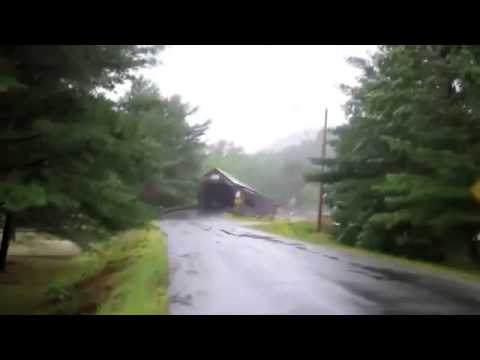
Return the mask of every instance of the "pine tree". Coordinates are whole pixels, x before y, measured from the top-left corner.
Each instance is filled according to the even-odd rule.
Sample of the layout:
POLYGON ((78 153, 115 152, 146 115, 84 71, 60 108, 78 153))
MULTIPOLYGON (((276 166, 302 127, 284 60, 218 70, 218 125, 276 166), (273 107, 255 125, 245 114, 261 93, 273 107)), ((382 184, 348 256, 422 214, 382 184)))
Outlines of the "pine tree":
POLYGON ((4 269, 9 243, 14 234, 16 225, 58 233, 74 233, 83 230, 116 230, 145 223, 151 211, 135 200, 141 169, 142 144, 138 137, 130 136, 127 130, 130 125, 121 121, 113 103, 102 96, 102 90, 112 90, 118 84, 133 77, 132 71, 153 62, 159 47, 139 46, 5 46, 0 49, 0 108, 0 118, 3 128, 0 140, 0 205, 5 217, 5 223, 0 254, 0 270, 4 269))
POLYGON ((143 78, 139 78, 133 82, 131 90, 120 100, 119 104, 125 121, 135 125, 137 131, 144 140, 144 159, 152 166, 147 176, 143 176, 143 184, 141 189, 140 198, 152 205, 166 207, 193 204, 196 196, 197 181, 200 175, 200 170, 204 148, 201 138, 207 129, 210 122, 190 126, 186 118, 197 110, 184 103, 179 96, 165 98, 161 96, 159 90, 155 85, 143 78))
POLYGON ((364 71, 359 86, 345 89, 351 97, 346 107, 349 123, 338 130, 339 141, 336 145, 338 160, 328 160, 328 172, 311 176, 311 180, 322 180, 332 183, 332 194, 338 207, 335 216, 340 225, 337 237, 341 241, 387 251, 438 260, 446 259, 449 247, 463 244, 472 245, 472 238, 479 231, 480 208, 471 191, 480 172, 478 137, 480 133, 478 97, 480 89, 480 48, 471 46, 385 46, 369 61, 356 59, 352 61, 364 71))

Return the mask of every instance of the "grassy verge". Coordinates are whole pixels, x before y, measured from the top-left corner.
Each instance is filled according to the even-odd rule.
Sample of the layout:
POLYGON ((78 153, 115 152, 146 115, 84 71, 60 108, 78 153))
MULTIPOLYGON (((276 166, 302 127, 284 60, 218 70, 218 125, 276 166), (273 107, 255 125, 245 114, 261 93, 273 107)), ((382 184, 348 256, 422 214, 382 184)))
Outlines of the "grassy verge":
POLYGON ((166 314, 168 310, 167 291, 168 274, 166 246, 159 231, 153 227, 148 229, 128 231, 77 256, 71 257, 27 256, 11 256, 7 273, 0 274, 0 314, 166 314))
POLYGON ((272 216, 267 216, 263 217, 259 216, 246 216, 240 215, 233 213, 225 213, 225 217, 227 218, 240 220, 244 221, 259 222, 268 222, 273 221, 274 217, 272 216))
POLYGON ((111 278, 112 290, 101 304, 98 310, 98 314, 166 314, 168 310, 167 288, 168 284, 168 265, 165 242, 160 237, 159 231, 155 229, 141 232, 130 232, 123 236, 124 245, 112 252, 113 261, 117 261, 117 270, 111 278))
MULTIPOLYGON (((291 222, 283 219, 279 219, 249 226, 249 227, 271 233, 303 241, 314 244, 327 246, 354 255, 360 255, 391 262, 395 262, 410 267, 415 267, 451 277, 460 278, 471 281, 480 281, 480 270, 471 268, 470 266, 464 266, 458 263, 442 265, 421 261, 408 259, 401 257, 389 255, 365 249, 343 245, 334 241, 331 236, 325 233, 319 233, 315 231, 316 225, 310 221, 291 222)), ((329 225, 327 222, 327 229, 329 225)))

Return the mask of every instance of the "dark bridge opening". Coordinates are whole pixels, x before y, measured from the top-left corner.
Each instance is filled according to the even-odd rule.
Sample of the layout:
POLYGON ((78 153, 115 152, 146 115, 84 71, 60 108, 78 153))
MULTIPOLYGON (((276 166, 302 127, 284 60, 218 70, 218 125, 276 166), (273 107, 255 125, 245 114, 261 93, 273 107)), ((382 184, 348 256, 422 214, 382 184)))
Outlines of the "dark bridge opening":
POLYGON ((198 200, 199 210, 204 211, 222 211, 235 209, 237 213, 245 215, 260 215, 275 214, 276 210, 276 206, 273 201, 260 194, 250 186, 241 182, 221 169, 215 168, 204 174, 200 182, 198 194, 198 200))
POLYGON ((202 184, 200 191, 200 209, 205 210, 221 210, 231 208, 235 207, 234 206, 235 191, 233 187, 225 183, 221 182, 206 182, 202 184))

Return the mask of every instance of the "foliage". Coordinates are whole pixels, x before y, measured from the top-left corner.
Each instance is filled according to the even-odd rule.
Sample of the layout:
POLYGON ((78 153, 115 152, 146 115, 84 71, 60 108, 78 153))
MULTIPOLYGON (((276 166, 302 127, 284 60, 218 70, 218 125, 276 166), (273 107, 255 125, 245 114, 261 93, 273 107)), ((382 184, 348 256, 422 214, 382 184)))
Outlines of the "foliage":
POLYGON ((180 96, 174 96, 168 99, 161 97, 158 88, 153 84, 143 78, 134 80, 130 91, 119 101, 123 121, 132 124, 129 134, 136 133, 143 141, 142 145, 143 153, 142 158, 145 164, 149 165, 142 175, 142 181, 141 198, 147 202, 156 206, 160 205, 165 207, 183 205, 190 203, 196 198, 196 189, 204 147, 201 139, 210 123, 207 122, 192 126, 188 124, 187 117, 196 111, 187 104, 182 103, 180 96))
POLYGON ((141 154, 139 139, 133 136, 125 136, 129 124, 120 121, 113 102, 108 100, 101 94, 101 90, 110 90, 123 81, 132 78, 133 71, 155 60, 154 56, 159 49, 155 47, 143 46, 5 46, 0 51, 0 67, 10 80, 4 83, 0 98, 2 105, 0 116, 3 127, 0 148, 2 155, 0 162, 0 204, 4 210, 17 215, 19 225, 34 228, 42 228, 52 220, 56 222, 55 226, 48 226, 47 231, 62 233, 68 232, 73 233, 83 229, 108 230, 118 230, 143 224, 150 217, 148 208, 135 201, 135 195, 141 163, 137 160, 141 154))
POLYGON ((47 301, 57 303, 63 302, 67 301, 72 300, 73 294, 67 289, 61 286, 54 285, 50 285, 52 286, 49 286, 46 293, 47 301))
POLYGON ((135 76, 135 70, 156 63, 156 55, 163 48, 158 46, 4 46, 0 51, 0 101, 2 105, 0 116, 3 128, 0 144, 0 207, 3 212, 14 215, 17 226, 30 228, 76 239, 105 238, 112 232, 145 225, 156 215, 154 208, 147 205, 140 195, 142 188, 152 182, 161 189, 161 196, 149 205, 162 205, 181 204, 185 198, 193 197, 193 181, 197 173, 202 144, 200 138, 208 125, 189 126, 185 118, 193 111, 177 97, 163 99, 154 85, 135 76), (105 94, 126 81, 130 81, 133 87, 118 104, 108 99, 105 94))
MULTIPOLYGON (((384 46, 370 59, 352 59, 351 62, 363 71, 358 86, 344 88, 350 99, 346 106, 349 123, 335 130, 338 137, 335 147, 337 158, 324 161, 327 170, 307 175, 310 181, 323 181, 330 184, 330 195, 336 207, 334 218, 340 225, 336 238, 341 242, 424 259, 445 260, 451 241, 470 246, 472 238, 480 229, 480 206, 470 192, 480 173, 480 146, 478 142, 480 131, 478 95, 480 91, 480 48, 476 46, 423 46, 384 46)), ((316 164, 323 163, 317 159, 316 164)))

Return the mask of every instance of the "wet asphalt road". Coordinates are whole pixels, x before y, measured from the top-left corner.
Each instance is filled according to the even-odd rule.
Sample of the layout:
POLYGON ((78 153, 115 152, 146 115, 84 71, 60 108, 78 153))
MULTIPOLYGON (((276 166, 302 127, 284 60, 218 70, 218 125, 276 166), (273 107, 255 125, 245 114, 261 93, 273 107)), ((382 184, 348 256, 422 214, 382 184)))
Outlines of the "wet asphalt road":
POLYGON ((239 222, 217 216, 162 220, 161 227, 167 235, 170 261, 170 310, 172 314, 480 314, 480 285, 433 275, 425 271, 410 270, 403 266, 361 256, 345 254, 339 251, 273 235, 247 228, 239 222))

